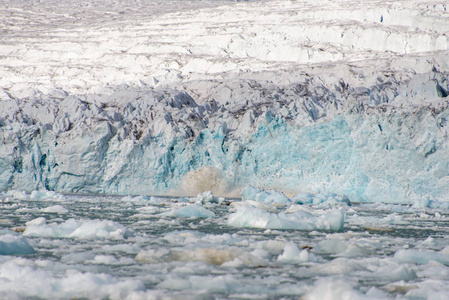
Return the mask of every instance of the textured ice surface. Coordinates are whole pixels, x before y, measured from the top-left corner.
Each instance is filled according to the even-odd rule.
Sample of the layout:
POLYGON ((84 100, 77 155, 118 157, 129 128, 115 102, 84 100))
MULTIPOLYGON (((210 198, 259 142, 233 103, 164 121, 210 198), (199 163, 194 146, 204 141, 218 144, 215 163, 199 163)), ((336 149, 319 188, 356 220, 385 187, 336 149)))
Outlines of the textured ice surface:
POLYGON ((268 190, 274 188, 290 196, 301 193, 296 202, 355 201, 430 204, 449 200, 447 120, 448 72, 448 16, 446 3, 435 0, 393 1, 387 2, 371 1, 355 7, 351 1, 242 1, 146 1, 115 3, 104 1, 76 5, 69 1, 46 0, 29 6, 25 1, 5 2, 1 14, 2 31, 0 61, 0 190, 48 190, 62 192, 125 194, 197 194, 211 189, 217 195, 238 195, 247 185, 268 190), (338 195, 334 197, 308 197, 303 195, 338 195))
POLYGON ((0 230, 0 255, 22 255, 33 254, 35 253, 34 249, 30 245, 25 237, 13 233, 6 230, 0 230))
POLYGON ((215 215, 213 212, 203 207, 196 204, 191 204, 186 206, 162 213, 162 216, 183 217, 190 217, 203 218, 214 217, 215 215))
POLYGON ((240 193, 242 200, 252 200, 263 203, 267 204, 271 204, 284 205, 291 204, 291 200, 282 193, 278 191, 274 190, 270 190, 266 191, 262 190, 250 186, 244 188, 240 193))
POLYGON ((228 224, 232 226, 277 229, 315 230, 339 231, 343 230, 344 218, 345 214, 344 210, 335 210, 319 215, 315 215, 305 210, 299 209, 292 212, 287 212, 271 213, 261 208, 250 205, 237 206, 237 211, 229 216, 228 224))
POLYGON ((55 223, 48 223, 44 217, 40 217, 32 220, 26 223, 26 229, 23 233, 24 236, 43 237, 75 238, 86 239, 123 239, 128 237, 132 234, 127 228, 120 224, 118 224, 112 221, 104 220, 81 220, 69 219, 64 222, 59 224, 55 223))

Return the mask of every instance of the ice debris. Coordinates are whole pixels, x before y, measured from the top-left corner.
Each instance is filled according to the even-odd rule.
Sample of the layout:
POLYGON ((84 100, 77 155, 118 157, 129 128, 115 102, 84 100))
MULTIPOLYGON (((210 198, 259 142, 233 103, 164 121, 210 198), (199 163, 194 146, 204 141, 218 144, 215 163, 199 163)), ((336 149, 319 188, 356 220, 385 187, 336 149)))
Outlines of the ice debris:
POLYGON ((180 249, 179 250, 153 249, 140 251, 136 256, 136 260, 149 263, 174 262, 174 261, 191 262, 204 262, 209 264, 226 266, 231 267, 240 266, 242 265, 255 267, 256 266, 264 266, 268 264, 268 262, 259 256, 249 253, 240 248, 234 247, 226 247, 222 248, 212 247, 206 248, 180 249))
POLYGON ((144 286, 140 280, 128 279, 118 279, 108 274, 85 272, 69 269, 61 274, 57 275, 49 270, 41 269, 38 263, 18 257, 17 259, 6 262, 0 265, 0 281, 6 283, 0 285, 0 297, 7 299, 11 297, 14 299, 23 299, 39 297, 46 299, 77 299, 81 298, 96 299, 123 299, 133 291, 143 290, 144 286), (24 286, 27 288, 19 288, 24 286))
POLYGON ((312 230, 337 231, 343 230, 344 225, 345 213, 345 209, 336 209, 332 211, 320 214, 313 214, 304 210, 299 210, 289 213, 286 212, 272 213, 258 207, 250 205, 241 205, 243 206, 238 206, 236 212, 229 215, 227 223, 231 226, 276 229, 312 230))
POLYGON ((25 237, 9 231, 5 230, 0 230, 0 255, 24 255, 33 254, 36 252, 25 237))
POLYGON ((291 200, 282 193, 282 192, 271 189, 266 191, 250 186, 243 188, 240 194, 243 200, 252 200, 266 204, 277 205, 287 205, 291 203, 291 200))
POLYGON ((26 229, 23 233, 24 236, 37 237, 49 237, 68 238, 91 239, 125 239, 133 235, 125 226, 124 226, 115 222, 107 220, 83 220, 69 219, 61 223, 47 223, 46 219, 42 217, 28 221, 26 229))
POLYGON ((394 255, 395 259, 402 262, 414 263, 419 264, 427 264, 432 261, 440 263, 444 265, 449 266, 449 254, 442 251, 440 252, 428 251, 408 249, 402 249, 397 251, 394 255))
POLYGON ((165 216, 177 217, 196 218, 205 218, 214 217, 215 215, 213 212, 197 204, 191 204, 175 209, 163 213, 160 215, 165 216))
POLYGON ((297 245, 293 243, 290 242, 285 244, 283 252, 278 258, 277 260, 280 262, 285 263, 301 263, 310 262, 321 261, 321 259, 317 257, 306 249, 304 249, 300 251, 297 245))
POLYGON ((36 201, 45 200, 58 201, 62 201, 66 200, 65 196, 63 194, 57 193, 53 191, 42 190, 36 191, 38 190, 31 191, 31 193, 28 193, 24 191, 14 190, 8 190, 4 195, 11 198, 18 200, 25 200, 36 201))
POLYGON ((339 195, 334 193, 330 193, 324 194, 319 193, 315 195, 310 193, 298 193, 290 200, 293 202, 299 204, 306 204, 319 205, 324 203, 331 205, 339 205, 344 204, 348 206, 352 205, 350 199, 345 195, 339 195))

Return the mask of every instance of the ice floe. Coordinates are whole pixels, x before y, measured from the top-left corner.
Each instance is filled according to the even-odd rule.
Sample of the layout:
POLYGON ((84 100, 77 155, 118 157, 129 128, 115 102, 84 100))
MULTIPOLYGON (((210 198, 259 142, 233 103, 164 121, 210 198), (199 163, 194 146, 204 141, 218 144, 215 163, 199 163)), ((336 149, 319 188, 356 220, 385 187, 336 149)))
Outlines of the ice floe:
POLYGON ((69 219, 61 223, 48 223, 44 217, 40 217, 26 223, 26 229, 23 234, 24 236, 35 237, 49 237, 68 238, 91 239, 99 238, 102 239, 125 239, 133 234, 123 225, 107 220, 81 220, 69 219))
POLYGON ((343 230, 344 226, 345 211, 342 209, 338 209, 328 212, 320 214, 313 214, 303 210, 298 210, 291 213, 282 212, 278 213, 272 213, 257 207, 250 205, 245 205, 241 206, 238 206, 236 212, 232 213, 228 218, 228 224, 232 226, 241 227, 267 228, 270 229, 284 229, 307 230, 316 230, 339 231, 343 230))
POLYGON ((23 255, 34 254, 35 251, 26 238, 15 233, 4 230, 0 230, 0 255, 23 255))
POLYGON ((190 204, 183 207, 168 211, 161 214, 162 216, 181 217, 205 218, 214 217, 215 215, 213 212, 199 205, 195 204, 190 204))

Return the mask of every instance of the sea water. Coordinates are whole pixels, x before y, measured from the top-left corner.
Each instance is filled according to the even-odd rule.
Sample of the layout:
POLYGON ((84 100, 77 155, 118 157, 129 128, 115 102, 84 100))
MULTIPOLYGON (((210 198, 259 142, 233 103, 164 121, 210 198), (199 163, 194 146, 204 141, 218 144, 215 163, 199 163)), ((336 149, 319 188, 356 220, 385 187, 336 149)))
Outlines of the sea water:
POLYGON ((236 299, 240 298, 267 299, 341 299, 346 296, 350 299, 442 299, 449 294, 449 251, 447 233, 449 229, 449 209, 419 208, 401 204, 335 203, 279 205, 239 199, 216 198, 210 192, 187 198, 161 197, 120 197, 93 195, 64 195, 50 192, 26 194, 22 192, 13 191, 1 195, 0 247, 0 297, 12 299, 71 299, 76 298, 99 299, 236 299), (281 225, 271 229, 266 226, 240 226, 231 222, 241 208, 261 210, 273 216, 289 215, 301 212, 305 224, 310 216, 317 218, 335 211, 344 211, 342 228, 307 229, 299 230, 283 229, 281 225))

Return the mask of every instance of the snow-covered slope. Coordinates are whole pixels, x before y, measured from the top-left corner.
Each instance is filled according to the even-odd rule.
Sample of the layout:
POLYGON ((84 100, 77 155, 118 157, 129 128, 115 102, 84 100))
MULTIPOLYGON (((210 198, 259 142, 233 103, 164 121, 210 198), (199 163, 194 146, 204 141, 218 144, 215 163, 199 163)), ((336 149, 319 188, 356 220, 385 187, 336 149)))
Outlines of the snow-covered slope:
POLYGON ((31 6, 29 1, 2 2, 0 48, 0 189, 30 190, 44 188, 61 192, 136 194, 192 194, 211 189, 217 194, 233 194, 246 185, 278 189, 291 194, 301 192, 342 194, 354 201, 412 202, 423 199, 449 201, 448 97, 449 89, 449 10, 443 1, 298 1, 192 1, 80 2, 46 0, 31 6))

